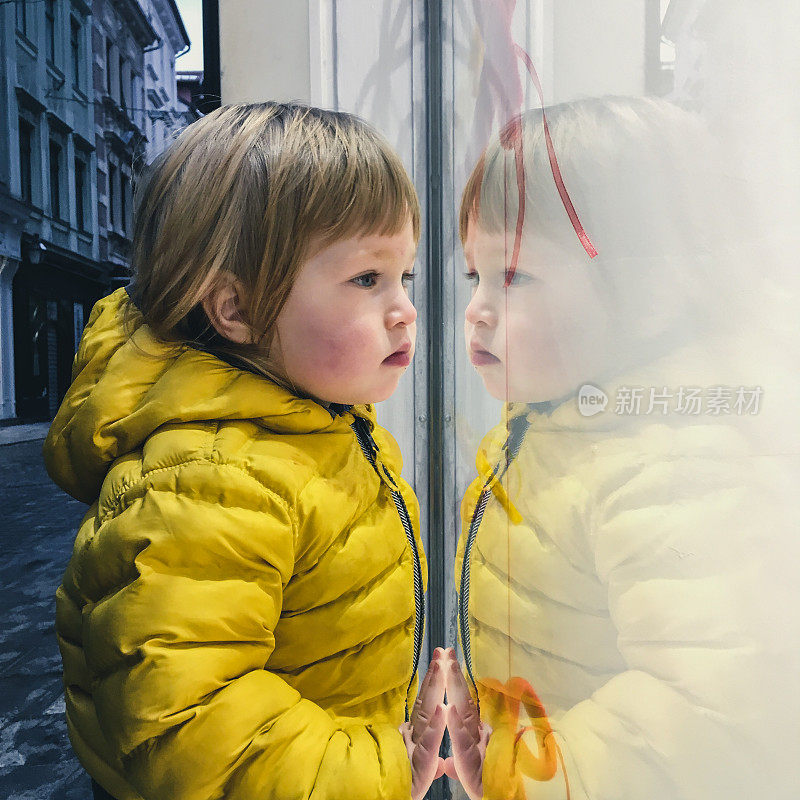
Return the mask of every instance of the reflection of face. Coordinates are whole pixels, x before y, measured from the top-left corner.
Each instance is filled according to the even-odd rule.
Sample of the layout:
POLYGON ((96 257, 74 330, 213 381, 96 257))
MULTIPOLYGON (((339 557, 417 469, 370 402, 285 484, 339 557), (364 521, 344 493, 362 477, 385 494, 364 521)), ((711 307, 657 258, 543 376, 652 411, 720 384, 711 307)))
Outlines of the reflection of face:
POLYGON ((410 221, 399 234, 388 236, 375 234, 338 241, 322 250, 303 264, 276 322, 276 337, 270 353, 295 387, 320 400, 343 403, 374 403, 388 398, 394 391, 401 376, 413 357, 416 331, 416 311, 408 296, 406 286, 415 257, 416 246, 410 221), (406 348, 407 353, 387 360, 394 352, 406 348))
POLYGON ((468 268, 467 277, 473 284, 473 293, 465 313, 465 338, 468 352, 489 393, 499 400, 538 402, 560 398, 592 379, 605 367, 609 359, 608 318, 590 278, 591 264, 589 260, 539 235, 523 235, 517 270, 510 286, 504 289, 505 273, 513 251, 514 233, 489 233, 470 222, 465 243, 465 256, 468 268))

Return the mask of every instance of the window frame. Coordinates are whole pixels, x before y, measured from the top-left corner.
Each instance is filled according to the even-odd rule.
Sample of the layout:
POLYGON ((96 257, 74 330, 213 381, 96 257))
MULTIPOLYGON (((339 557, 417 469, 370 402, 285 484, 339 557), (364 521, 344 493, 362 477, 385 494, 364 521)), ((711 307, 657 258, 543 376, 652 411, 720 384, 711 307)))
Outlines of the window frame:
POLYGON ((105 61, 106 81, 106 92, 109 97, 113 97, 112 89, 113 85, 112 68, 111 70, 113 51, 113 42, 110 36, 106 36, 105 47, 106 63, 105 61))
POLYGON ((27 38, 28 34, 28 24, 27 5, 26 0, 16 0, 15 5, 15 20, 16 30, 21 33, 27 38))
POLYGON ((74 13, 70 13, 70 47, 71 63, 73 74, 72 78, 74 88, 81 90, 82 83, 83 71, 81 67, 83 51, 82 41, 83 27, 83 23, 74 13))
POLYGON ((118 83, 119 97, 119 104, 124 110, 127 106, 125 91, 125 81, 124 76, 126 60, 121 52, 119 56, 118 83))
POLYGON ((108 216, 107 223, 107 230, 112 231, 117 231, 117 212, 118 204, 115 199, 116 193, 116 184, 119 183, 119 166, 109 158, 107 172, 107 212, 108 216))
POLYGON ((53 65, 57 64, 57 6, 56 0, 45 0, 45 35, 46 57, 53 65))
POLYGON ((130 188, 130 177, 120 168, 120 230, 126 237, 128 234, 128 213, 129 209, 128 196, 128 192, 130 188))
POLYGON ((20 167, 20 198, 27 203, 33 203, 33 186, 36 125, 18 113, 18 151, 20 167), (28 159, 24 159, 23 146, 23 129, 28 133, 28 159), (24 179, 27 171, 27 180, 24 179))
POLYGON ((48 139, 48 168, 50 211, 50 217, 55 220, 64 221, 63 211, 64 207, 62 200, 64 180, 63 180, 64 144, 51 133, 48 139), (54 162, 54 150, 56 154, 55 165, 54 162))
POLYGON ((86 154, 76 148, 74 159, 75 191, 76 229, 80 232, 86 233, 91 232, 89 225, 89 165, 89 161, 86 154), (81 179, 79 182, 79 175, 81 179))

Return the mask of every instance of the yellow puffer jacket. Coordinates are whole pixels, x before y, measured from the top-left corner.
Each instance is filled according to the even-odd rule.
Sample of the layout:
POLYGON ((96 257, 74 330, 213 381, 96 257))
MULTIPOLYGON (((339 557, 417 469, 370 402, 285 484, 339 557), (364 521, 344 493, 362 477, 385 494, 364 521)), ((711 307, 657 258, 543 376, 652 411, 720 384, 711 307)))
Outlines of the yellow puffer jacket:
POLYGON ((479 475, 464 496, 455 570, 467 683, 474 677, 483 717, 493 726, 483 769, 484 799, 699 800, 798 796, 794 754, 800 746, 800 707, 795 686, 800 657, 800 592, 793 572, 800 559, 791 475, 798 475, 798 449, 786 425, 796 413, 795 399, 780 397, 787 387, 761 362, 738 369, 690 345, 626 376, 615 386, 678 390, 681 385, 712 389, 717 383, 732 388, 762 382, 760 413, 662 414, 658 405, 649 415, 647 391, 639 415, 616 414, 612 387, 604 386, 610 401, 604 412, 583 418, 574 397, 555 407, 506 405, 503 422, 485 436, 477 458, 479 475), (515 458, 503 451, 510 431, 525 432, 515 458), (775 441, 759 435, 781 404, 775 441))
POLYGON ((327 408, 290 394, 273 383, 190 347, 172 351, 154 338, 134 308, 134 334, 122 324, 128 297, 123 288, 96 304, 76 356, 71 387, 53 423, 43 449, 50 476, 71 495, 91 505, 80 526, 71 559, 57 593, 57 634, 63 661, 68 730, 79 759, 94 778, 119 800, 253 800, 257 798, 409 798, 412 772, 399 728, 418 691, 417 663, 423 617, 418 611, 428 577, 419 531, 419 508, 412 490, 400 477, 401 461, 396 441, 376 424, 372 405, 327 408), (370 433, 377 447, 375 469, 368 460, 370 433))

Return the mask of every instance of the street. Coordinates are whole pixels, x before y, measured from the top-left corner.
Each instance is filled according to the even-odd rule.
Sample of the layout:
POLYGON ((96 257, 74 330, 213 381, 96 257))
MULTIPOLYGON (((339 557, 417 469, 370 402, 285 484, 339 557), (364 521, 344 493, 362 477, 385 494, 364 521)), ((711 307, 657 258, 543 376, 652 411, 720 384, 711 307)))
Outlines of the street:
POLYGON ((51 482, 42 463, 41 450, 46 426, 29 426, 35 439, 15 443, 15 427, 0 428, 0 489, 2 501, 0 540, 4 557, 0 569, 0 797, 11 800, 91 800, 90 782, 71 750, 65 725, 60 656, 54 631, 55 593, 72 548, 76 528, 87 506, 67 496, 51 482))

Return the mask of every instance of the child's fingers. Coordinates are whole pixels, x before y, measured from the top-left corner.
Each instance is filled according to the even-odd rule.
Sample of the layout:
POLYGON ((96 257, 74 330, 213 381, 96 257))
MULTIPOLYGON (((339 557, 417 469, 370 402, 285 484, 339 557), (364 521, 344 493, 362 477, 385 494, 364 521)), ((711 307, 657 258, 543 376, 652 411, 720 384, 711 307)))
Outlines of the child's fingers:
POLYGON ((423 693, 433 677, 434 672, 434 668, 440 669, 439 661, 434 658, 431 662, 420 684, 418 696, 423 693))
POLYGON ((408 753, 410 758, 413 751, 413 743, 411 733, 411 728, 409 723, 403 723, 398 729, 402 736, 408 753))
POLYGON ((431 665, 412 709, 411 722, 413 730, 414 741, 418 742, 423 730, 430 722, 431 717, 436 707, 444 702, 446 680, 443 669, 438 661, 434 660, 431 665))
POLYGON ((463 706, 466 699, 471 699, 466 682, 463 675, 458 661, 452 658, 447 660, 446 667, 446 676, 447 692, 449 704, 463 706))
POLYGON ((436 706, 433 704, 440 704, 444 703, 447 677, 442 661, 438 660, 432 663, 432 674, 427 691, 430 698, 431 709, 436 706))
POLYGON ((489 724, 485 722, 479 722, 480 738, 480 742, 484 749, 484 751, 493 730, 489 724))
POLYGON ((437 762, 439 749, 446 725, 444 708, 438 704, 431 717, 430 723, 423 731, 414 749, 412 759, 412 770, 417 774, 425 774, 432 765, 437 762))
POLYGON ((420 721, 420 714, 422 713, 424 717, 424 724, 427 724, 427 720, 430 715, 430 711, 424 703, 429 692, 428 688, 435 672, 440 669, 438 663, 432 662, 420 684, 417 696, 413 705, 410 720, 410 724, 413 729, 420 721))
POLYGON ((471 748, 476 746, 476 740, 467 729, 464 725, 458 712, 457 706, 452 705, 447 706, 447 727, 449 731, 454 757, 463 755, 468 752, 471 748))
POLYGON ((450 660, 448 664, 447 679, 447 691, 448 705, 458 707, 459 718, 476 741, 479 736, 479 727, 480 720, 477 708, 470 694, 465 680, 457 661, 450 660))
POLYGON ((485 749, 481 748, 478 740, 474 738, 464 725, 456 706, 449 706, 448 711, 448 726, 453 749, 453 766, 457 777, 468 796, 474 800, 482 796, 482 783, 481 779, 485 749))

